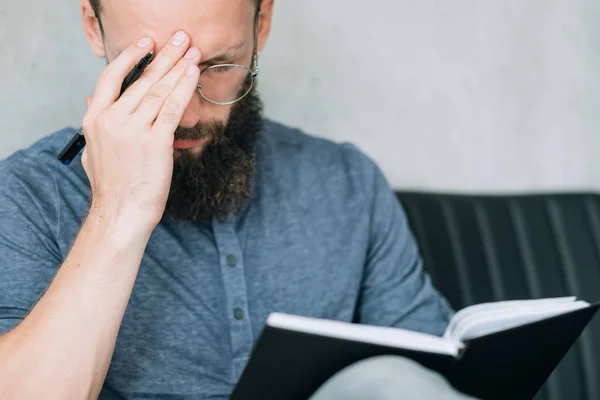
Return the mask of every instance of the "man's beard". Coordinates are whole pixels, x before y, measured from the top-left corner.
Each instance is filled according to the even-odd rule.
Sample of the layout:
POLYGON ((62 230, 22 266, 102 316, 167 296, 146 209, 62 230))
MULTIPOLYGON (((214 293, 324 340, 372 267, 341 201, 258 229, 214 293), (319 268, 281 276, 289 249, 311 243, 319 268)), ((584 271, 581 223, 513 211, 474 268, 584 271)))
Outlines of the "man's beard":
POLYGON ((224 219, 241 209, 250 195, 254 178, 256 159, 256 146, 263 127, 262 111, 263 105, 254 87, 243 99, 233 105, 227 125, 221 122, 200 123, 191 129, 178 128, 175 134, 175 139, 196 139, 209 138, 199 156, 188 150, 175 150, 173 178, 165 212, 166 218, 188 221, 212 218, 224 219))

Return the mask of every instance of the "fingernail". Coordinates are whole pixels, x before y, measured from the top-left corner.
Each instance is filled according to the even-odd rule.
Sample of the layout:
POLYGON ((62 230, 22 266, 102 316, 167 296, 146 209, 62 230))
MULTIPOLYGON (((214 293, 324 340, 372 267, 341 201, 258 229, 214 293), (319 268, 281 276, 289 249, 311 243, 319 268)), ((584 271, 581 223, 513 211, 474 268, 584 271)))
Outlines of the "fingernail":
POLYGON ((186 39, 186 36, 184 32, 180 31, 178 32, 177 32, 173 38, 172 43, 173 45, 178 46, 184 43, 186 39))
POLYGON ((193 76, 197 71, 198 70, 198 66, 194 65, 190 65, 186 71, 186 75, 189 76, 193 76))
POLYGON ((184 58, 188 59, 192 59, 198 55, 199 54, 199 50, 197 48, 193 47, 187 51, 187 52, 184 58))
POLYGON ((150 45, 151 43, 151 39, 146 37, 146 38, 141 39, 138 43, 138 46, 141 47, 146 47, 150 45))

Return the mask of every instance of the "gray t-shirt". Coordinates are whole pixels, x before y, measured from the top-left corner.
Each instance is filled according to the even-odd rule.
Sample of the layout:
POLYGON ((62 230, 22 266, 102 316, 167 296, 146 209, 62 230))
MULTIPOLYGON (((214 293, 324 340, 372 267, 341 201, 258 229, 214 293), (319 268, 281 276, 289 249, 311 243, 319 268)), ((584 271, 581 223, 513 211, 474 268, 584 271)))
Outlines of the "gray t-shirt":
MULTIPOLYGON (((147 247, 119 335, 101 399, 227 399, 246 362, 270 312, 279 312, 402 328, 441 335, 452 312, 422 271, 420 257, 402 209, 377 166, 352 145, 335 143, 311 136, 268 120, 259 147, 257 179, 254 194, 242 211, 225 222, 212 220, 190 223, 164 221, 156 228, 147 247)), ((0 162, 0 335, 17 325, 43 294, 68 252, 88 209, 90 187, 79 157, 66 168, 55 157, 76 131, 66 128, 0 162)))

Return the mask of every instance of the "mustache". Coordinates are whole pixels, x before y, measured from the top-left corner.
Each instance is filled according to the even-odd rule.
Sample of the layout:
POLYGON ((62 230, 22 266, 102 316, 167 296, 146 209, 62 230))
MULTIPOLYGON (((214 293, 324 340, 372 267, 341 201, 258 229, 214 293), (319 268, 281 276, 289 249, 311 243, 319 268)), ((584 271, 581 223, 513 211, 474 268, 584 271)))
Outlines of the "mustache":
POLYGON ((175 140, 195 140, 207 138, 219 139, 223 137, 226 127, 224 123, 220 121, 210 121, 208 122, 198 122, 193 128, 188 128, 178 127, 175 132, 174 135, 175 140))

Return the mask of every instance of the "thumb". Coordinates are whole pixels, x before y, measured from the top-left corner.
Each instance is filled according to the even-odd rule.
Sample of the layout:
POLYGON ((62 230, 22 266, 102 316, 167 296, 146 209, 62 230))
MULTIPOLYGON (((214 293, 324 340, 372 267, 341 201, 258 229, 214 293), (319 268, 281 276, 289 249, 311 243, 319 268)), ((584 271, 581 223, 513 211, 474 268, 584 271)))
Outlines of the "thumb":
POLYGON ((93 97, 89 96, 87 98, 86 96, 85 102, 87 107, 89 108, 90 104, 91 104, 92 98, 93 97))

